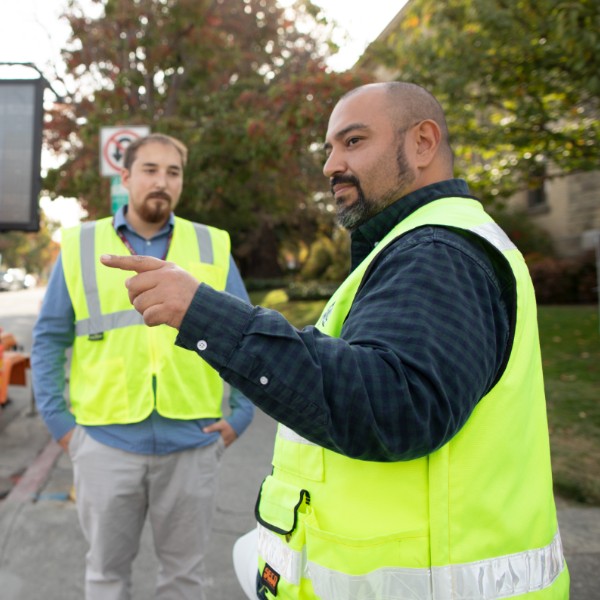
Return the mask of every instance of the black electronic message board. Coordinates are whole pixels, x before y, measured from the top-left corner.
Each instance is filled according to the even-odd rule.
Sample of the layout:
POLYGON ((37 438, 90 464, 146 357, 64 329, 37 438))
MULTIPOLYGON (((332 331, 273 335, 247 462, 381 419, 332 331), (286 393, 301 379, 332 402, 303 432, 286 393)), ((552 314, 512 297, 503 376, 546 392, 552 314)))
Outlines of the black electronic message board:
POLYGON ((0 231, 39 231, 39 196, 41 184, 41 158, 43 115, 43 94, 45 83, 43 79, 24 79, 0 80, 0 231))

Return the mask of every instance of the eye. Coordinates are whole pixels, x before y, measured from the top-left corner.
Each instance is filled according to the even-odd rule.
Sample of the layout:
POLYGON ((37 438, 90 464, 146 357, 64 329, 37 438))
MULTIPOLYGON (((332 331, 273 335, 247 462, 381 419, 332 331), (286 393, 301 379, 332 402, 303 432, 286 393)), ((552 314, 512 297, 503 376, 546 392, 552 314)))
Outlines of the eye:
POLYGON ((351 137, 346 140, 346 146, 350 147, 356 145, 362 138, 354 136, 355 137, 351 137))

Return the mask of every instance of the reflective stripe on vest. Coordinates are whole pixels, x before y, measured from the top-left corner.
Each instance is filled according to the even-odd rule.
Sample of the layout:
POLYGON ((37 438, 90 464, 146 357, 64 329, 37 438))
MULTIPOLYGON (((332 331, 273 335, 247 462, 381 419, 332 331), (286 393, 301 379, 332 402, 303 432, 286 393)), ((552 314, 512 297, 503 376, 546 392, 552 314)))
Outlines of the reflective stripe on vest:
MULTIPOLYGON (((81 245, 81 274, 90 318, 77 321, 75 327, 76 336, 87 336, 115 329, 144 324, 143 316, 134 309, 102 315, 100 305, 100 299, 96 275, 95 246, 95 222, 86 222, 81 225, 80 241, 81 245)), ((195 231, 200 252, 200 261, 209 264, 214 264, 214 257, 212 243, 209 231, 205 225, 197 223, 192 223, 195 231)))
POLYGON ((544 547, 518 553, 470 563, 420 569, 410 568, 384 567, 361 576, 351 575, 325 568, 306 559, 305 551, 293 551, 282 539, 258 523, 258 553, 270 566, 293 585, 299 585, 303 576, 310 579, 316 594, 329 600, 371 600, 376 589, 377 596, 391 600, 430 600, 435 596, 435 600, 450 600, 474 598, 484 598, 488 600, 498 600, 541 590, 550 586, 563 570, 564 562, 560 535, 558 531, 550 544, 544 547))
POLYGON ((298 443, 306 445, 316 446, 318 445, 314 443, 301 436, 283 424, 279 423, 277 431, 277 436, 282 438, 287 441, 298 443))
POLYGON ((501 252, 516 249, 516 247, 507 235, 496 223, 490 222, 467 229, 470 231, 482 237, 497 248, 501 252))

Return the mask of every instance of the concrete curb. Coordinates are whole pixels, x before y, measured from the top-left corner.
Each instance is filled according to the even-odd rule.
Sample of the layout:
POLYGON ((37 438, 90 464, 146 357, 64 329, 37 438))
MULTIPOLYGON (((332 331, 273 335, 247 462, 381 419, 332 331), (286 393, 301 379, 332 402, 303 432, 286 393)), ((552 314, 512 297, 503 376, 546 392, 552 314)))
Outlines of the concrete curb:
POLYGON ((27 469, 23 475, 5 499, 6 503, 15 502, 28 502, 36 499, 40 490, 44 487, 49 478, 53 468, 63 451, 61 447, 52 439, 27 469))

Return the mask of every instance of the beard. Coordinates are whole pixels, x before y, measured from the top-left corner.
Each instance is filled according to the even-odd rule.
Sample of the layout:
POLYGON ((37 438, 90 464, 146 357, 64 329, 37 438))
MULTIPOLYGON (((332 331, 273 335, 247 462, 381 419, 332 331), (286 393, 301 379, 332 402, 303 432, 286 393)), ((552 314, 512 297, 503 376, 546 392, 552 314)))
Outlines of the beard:
POLYGON ((371 202, 366 200, 365 196, 359 181, 355 176, 348 175, 346 176, 340 176, 332 178, 332 186, 341 183, 347 183, 351 184, 355 187, 357 194, 357 198, 355 202, 347 206, 340 202, 336 205, 336 217, 338 224, 346 229, 351 231, 356 228, 370 218, 371 219, 373 206, 371 202))
POLYGON ((145 221, 151 223, 159 223, 166 220, 171 211, 171 207, 172 203, 170 195, 162 192, 155 192, 147 196, 139 207, 138 212, 141 218, 145 221), (153 199, 161 200, 165 200, 165 202, 154 202, 153 199))
POLYGON ((361 185, 360 180, 352 175, 342 175, 331 178, 331 186, 341 183, 348 183, 353 185, 357 192, 357 198, 355 202, 347 206, 340 202, 336 207, 336 218, 339 225, 350 231, 355 229, 373 217, 402 196, 407 188, 415 179, 415 175, 408 163, 403 147, 404 135, 397 146, 396 157, 397 179, 393 188, 388 190, 377 197, 366 197, 361 185))

